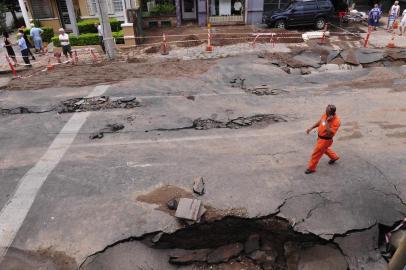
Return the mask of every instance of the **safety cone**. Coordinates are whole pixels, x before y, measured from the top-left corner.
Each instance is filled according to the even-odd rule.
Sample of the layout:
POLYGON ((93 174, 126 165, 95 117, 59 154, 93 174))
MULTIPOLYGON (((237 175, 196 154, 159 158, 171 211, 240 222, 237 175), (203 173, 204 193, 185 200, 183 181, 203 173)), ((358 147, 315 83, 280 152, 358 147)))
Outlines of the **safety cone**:
POLYGON ((326 32, 328 27, 328 23, 326 23, 324 29, 323 28, 323 33, 321 38, 319 42, 320 45, 322 45, 326 43, 326 32))
POLYGON ((371 33, 371 29, 369 26, 368 30, 364 43, 364 44, 365 49, 368 45, 369 39, 371 33))
POLYGON ((12 64, 10 59, 9 56, 6 56, 6 59, 12 72, 14 78, 18 77, 17 76, 17 73, 15 68, 13 64, 12 64))
POLYGON ((166 35, 167 34, 163 33, 163 38, 161 46, 161 55, 167 55, 169 54, 167 42, 166 35))
POLYGON ((208 41, 206 49, 207 52, 212 52, 214 48, 211 44, 211 26, 212 25, 208 24, 208 41))
POLYGON ((94 49, 90 49, 90 53, 92 56, 94 62, 97 62, 97 57, 93 50, 94 49))
POLYGON ((73 63, 76 64, 78 63, 78 57, 77 50, 75 50, 74 53, 74 59, 73 63))
POLYGON ((388 48, 393 48, 397 47, 395 45, 395 34, 392 34, 392 37, 390 41, 388 42, 387 47, 388 48))
POLYGON ((51 60, 49 57, 47 67, 47 71, 51 71, 55 68, 54 67, 51 63, 51 60))

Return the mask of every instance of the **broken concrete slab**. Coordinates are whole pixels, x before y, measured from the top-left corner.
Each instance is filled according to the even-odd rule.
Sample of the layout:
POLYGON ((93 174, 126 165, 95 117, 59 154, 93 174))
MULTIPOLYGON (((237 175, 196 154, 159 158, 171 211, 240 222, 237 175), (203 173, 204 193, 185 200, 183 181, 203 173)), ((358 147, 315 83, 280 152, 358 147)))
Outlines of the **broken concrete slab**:
POLYGON ((198 262, 206 262, 207 260, 208 253, 212 250, 208 249, 198 249, 196 250, 176 250, 170 253, 169 256, 169 261, 171 264, 182 265, 186 265, 198 262))
POLYGON ((77 98, 69 99, 60 103, 57 107, 58 113, 67 113, 87 111, 95 111, 120 108, 127 109, 137 107, 140 105, 136 97, 131 96, 129 97, 118 97, 100 96, 95 97, 83 98, 77 98))
POLYGON ((319 245, 309 248, 300 251, 300 258, 298 262, 297 269, 304 270, 348 270, 348 265, 344 257, 339 250, 328 245, 319 245))
POLYGON ((302 63, 301 67, 308 67, 319 68, 320 66, 320 56, 318 56, 318 58, 314 59, 316 58, 311 57, 301 54, 293 57, 293 59, 297 61, 302 63))
POLYGON ((244 246, 240 243, 233 243, 235 244, 231 244, 224 246, 220 247, 210 252, 207 257, 207 262, 210 264, 216 264, 224 262, 228 262, 231 258, 237 257, 243 250, 244 246))
POLYGON ((198 216, 200 209, 201 205, 201 201, 196 199, 182 198, 179 201, 177 209, 175 215, 175 217, 188 220, 191 221, 196 221, 198 220, 198 216))
POLYGON ((193 192, 197 194, 198 195, 204 195, 205 191, 205 183, 203 177, 196 177, 194 180, 193 188, 193 192))
POLYGON ((371 228, 358 232, 354 232, 343 236, 339 236, 334 239, 334 242, 338 244, 343 253, 348 264, 350 270, 365 269, 384 269, 386 264, 378 249, 379 227, 376 225, 371 228))
POLYGON ((340 54, 344 61, 351 64, 356 65, 363 64, 367 64, 383 60, 384 56, 385 58, 385 53, 381 50, 372 49, 368 48, 353 48, 342 51, 340 54))

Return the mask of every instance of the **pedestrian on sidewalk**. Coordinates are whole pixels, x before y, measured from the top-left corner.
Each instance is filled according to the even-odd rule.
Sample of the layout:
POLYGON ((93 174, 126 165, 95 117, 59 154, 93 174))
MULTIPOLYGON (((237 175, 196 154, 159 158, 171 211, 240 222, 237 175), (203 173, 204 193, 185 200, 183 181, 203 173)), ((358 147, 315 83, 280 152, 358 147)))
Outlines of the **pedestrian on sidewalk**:
POLYGON ((60 27, 59 31, 60 35, 59 36, 59 40, 62 47, 63 54, 64 54, 66 58, 72 58, 72 53, 70 44, 69 40, 69 36, 62 27, 61 29, 60 27), (68 56, 69 53, 69 57, 68 56))
POLYGON ((7 53, 9 57, 13 60, 15 66, 17 63, 17 61, 16 56, 14 50, 12 46, 12 44, 9 40, 9 33, 6 31, 3 32, 4 41, 4 45, 6 48, 7 53))
POLYGON ((35 50, 37 53, 39 52, 43 53, 43 47, 41 34, 43 33, 43 30, 37 27, 33 24, 31 24, 32 27, 30 31, 30 35, 34 43, 35 49, 35 50))
POLYGON ((95 26, 97 29, 99 39, 99 43, 104 53, 106 53, 105 48, 104 42, 103 31, 102 27, 99 23, 95 23, 95 26))
POLYGON ((401 36, 405 34, 406 32, 406 8, 405 8, 402 14, 402 18, 400 24, 400 33, 399 35, 401 36))
POLYGON ((333 105, 328 105, 326 108, 326 112, 319 121, 315 123, 312 127, 306 130, 306 133, 309 134, 311 130, 317 127, 318 129, 318 138, 317 143, 312 154, 311 159, 308 164, 308 169, 304 172, 307 174, 315 173, 317 165, 321 157, 325 154, 331 159, 327 164, 333 165, 340 157, 330 148, 333 143, 333 138, 339 128, 341 123, 340 118, 336 114, 336 107, 333 105))
POLYGON ((381 16, 381 9, 380 9, 378 4, 376 4, 373 6, 375 7, 370 10, 368 18, 368 22, 369 30, 374 29, 372 30, 377 30, 376 28, 379 24, 379 20, 381 16))
POLYGON ((26 42, 28 49, 29 54, 32 58, 32 60, 36 60, 32 52, 31 53, 31 48, 33 48, 33 46, 28 38, 28 37, 25 32, 24 29, 20 28, 18 31, 18 32, 23 34, 24 39, 26 42))
POLYGON ((18 45, 20 49, 21 54, 25 64, 26 64, 27 67, 31 67, 31 62, 30 64, 28 49, 27 45, 23 36, 23 34, 19 33, 17 34, 18 40, 18 45))
POLYGON ((395 1, 393 6, 390 9, 388 15, 388 20, 387 31, 391 32, 393 29, 394 22, 396 21, 399 16, 400 10, 399 2, 397 1, 395 1))

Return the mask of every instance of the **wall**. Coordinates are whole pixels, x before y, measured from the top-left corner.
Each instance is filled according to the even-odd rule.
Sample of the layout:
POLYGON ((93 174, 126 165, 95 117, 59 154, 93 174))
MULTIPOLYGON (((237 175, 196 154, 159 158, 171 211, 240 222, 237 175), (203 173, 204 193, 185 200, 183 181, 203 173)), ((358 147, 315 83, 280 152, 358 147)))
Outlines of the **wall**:
MULTIPOLYGON (((12 15, 11 12, 7 12, 6 15, 6 24, 8 28, 13 27, 14 25, 14 20, 12 15)), ((16 12, 17 18, 20 17, 22 17, 22 13, 20 12, 16 12)))
POLYGON ((58 18, 55 18, 51 19, 41 19, 40 22, 42 27, 49 27, 53 28, 54 32, 57 33, 58 33, 59 28, 61 28, 61 24, 59 19, 58 18))
POLYGON ((247 24, 255 24, 262 23, 263 10, 264 6, 264 1, 262 0, 246 0, 248 1, 247 4, 248 5, 247 10, 247 24))
POLYGON ((87 1, 85 0, 78 0, 78 4, 80 11, 80 15, 81 17, 85 17, 90 16, 87 4, 87 1))

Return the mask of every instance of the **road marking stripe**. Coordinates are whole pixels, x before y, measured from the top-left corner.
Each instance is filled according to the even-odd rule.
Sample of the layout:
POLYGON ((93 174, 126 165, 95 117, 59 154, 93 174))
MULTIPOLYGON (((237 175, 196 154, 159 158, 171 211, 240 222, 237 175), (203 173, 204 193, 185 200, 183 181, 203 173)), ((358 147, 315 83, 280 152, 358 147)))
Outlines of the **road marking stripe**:
MULTIPOLYGON (((90 112, 82 112, 80 113, 74 113, 54 140, 45 153, 38 161, 21 179, 15 193, 0 212, 0 262, 1 262, 23 223, 33 203, 35 198, 46 179, 60 161, 74 140, 77 134, 90 114, 90 112)), ((86 97, 100 96, 108 89, 109 85, 100 85, 95 87, 91 93, 86 97)))

